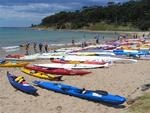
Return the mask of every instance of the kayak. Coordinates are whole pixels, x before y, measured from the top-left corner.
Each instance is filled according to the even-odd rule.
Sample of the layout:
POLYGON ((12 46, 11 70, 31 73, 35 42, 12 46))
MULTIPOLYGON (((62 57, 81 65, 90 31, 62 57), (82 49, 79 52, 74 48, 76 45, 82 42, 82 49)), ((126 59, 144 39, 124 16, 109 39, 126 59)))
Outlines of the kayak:
POLYGON ((142 60, 150 60, 150 55, 141 55, 137 56, 137 59, 142 60))
POLYGON ((0 67, 21 67, 25 66, 29 64, 28 62, 4 62, 0 64, 0 67))
POLYGON ((6 47, 2 47, 3 50, 9 50, 13 49, 20 48, 20 46, 8 46, 6 47))
POLYGON ((9 57, 7 58, 6 56, 5 60, 9 60, 22 61, 31 61, 36 60, 39 55, 40 54, 34 54, 32 55, 28 55, 16 58, 9 57))
POLYGON ((37 71, 24 68, 21 68, 21 71, 32 76, 44 79, 53 80, 57 80, 57 81, 61 80, 62 76, 58 76, 44 73, 44 72, 37 71))
POLYGON ((68 55, 63 52, 56 52, 52 53, 50 52, 48 53, 43 53, 37 56, 39 57, 36 58, 40 59, 44 59, 57 58, 62 58, 60 57, 68 55))
POLYGON ((91 72, 88 71, 78 70, 69 69, 71 70, 67 69, 63 69, 55 68, 48 68, 33 66, 27 66, 24 68, 32 70, 39 71, 47 73, 55 74, 66 75, 83 75, 91 73, 91 72))
POLYGON ((131 50, 113 50, 113 52, 117 55, 148 55, 150 53, 145 51, 131 50))
POLYGON ((108 92, 99 90, 94 91, 92 90, 88 90, 82 89, 75 87, 67 85, 60 83, 45 82, 43 81, 33 81, 33 83, 40 87, 50 90, 60 93, 68 95, 77 97, 88 100, 97 102, 101 102, 109 104, 117 105, 122 104, 127 100, 125 99, 127 98, 123 97, 116 95, 109 94, 108 92))
POLYGON ((2 47, 2 50, 6 52, 12 52, 19 51, 20 50, 20 46, 10 46, 6 47, 2 47))
POLYGON ((56 63, 70 64, 93 64, 102 65, 106 64, 106 62, 102 62, 90 61, 70 61, 59 59, 54 59, 52 60, 51 61, 51 62, 56 63))
POLYGON ((100 52, 75 52, 69 53, 67 54, 72 55, 85 56, 114 56, 116 55, 112 52, 102 51, 100 52))
POLYGON ((136 63, 137 61, 138 60, 130 59, 126 59, 117 57, 105 56, 81 56, 70 55, 66 56, 62 56, 62 58, 60 58, 60 59, 72 61, 89 61, 104 62, 109 62, 107 63, 114 62, 123 62, 123 63, 128 61, 128 62, 132 63, 136 63))
POLYGON ((8 58, 19 58, 24 56, 26 55, 20 54, 9 54, 5 57, 8 58))
POLYGON ((37 89, 25 82, 26 81, 19 83, 14 80, 18 77, 14 75, 13 75, 8 72, 7 71, 7 76, 10 83, 13 87, 26 93, 30 94, 37 95, 36 91, 37 93, 37 89))
POLYGON ((52 63, 50 64, 34 64, 34 66, 44 67, 49 68, 58 68, 71 69, 87 69, 100 68, 108 67, 108 63, 100 65, 92 64, 66 64, 56 63, 52 63))

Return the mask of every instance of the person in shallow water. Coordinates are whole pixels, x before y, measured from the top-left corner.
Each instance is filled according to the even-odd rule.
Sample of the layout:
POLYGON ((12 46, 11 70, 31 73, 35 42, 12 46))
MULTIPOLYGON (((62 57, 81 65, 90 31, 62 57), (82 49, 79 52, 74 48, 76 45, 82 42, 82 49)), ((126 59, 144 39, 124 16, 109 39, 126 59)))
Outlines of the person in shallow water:
POLYGON ((39 51, 42 53, 43 44, 41 42, 39 45, 39 51))

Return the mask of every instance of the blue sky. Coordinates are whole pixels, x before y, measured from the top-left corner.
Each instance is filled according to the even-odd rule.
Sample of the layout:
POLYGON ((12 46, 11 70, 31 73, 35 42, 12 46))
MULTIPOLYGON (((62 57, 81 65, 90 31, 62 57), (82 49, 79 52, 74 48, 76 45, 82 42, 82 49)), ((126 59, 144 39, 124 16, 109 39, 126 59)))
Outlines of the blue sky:
POLYGON ((41 22, 41 19, 45 17, 56 13, 57 12, 62 11, 66 11, 78 9, 82 8, 83 6, 100 5, 106 4, 109 1, 120 2, 124 2, 129 0, 0 0, 0 27, 21 27, 30 26, 33 22, 33 24, 37 24, 41 22))

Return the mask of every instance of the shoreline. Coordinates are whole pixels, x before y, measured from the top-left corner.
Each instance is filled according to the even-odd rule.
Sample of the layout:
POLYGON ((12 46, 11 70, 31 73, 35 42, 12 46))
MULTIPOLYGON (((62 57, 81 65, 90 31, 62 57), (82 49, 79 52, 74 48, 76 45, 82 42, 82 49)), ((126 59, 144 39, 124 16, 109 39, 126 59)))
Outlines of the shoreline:
POLYGON ((112 33, 116 34, 114 33, 118 34, 116 33, 121 34, 141 34, 139 35, 143 34, 141 35, 145 34, 146 35, 150 33, 150 31, 113 31, 107 30, 109 31, 104 30, 106 31, 100 30, 95 30, 81 29, 75 29, 77 30, 73 29, 57 29, 47 28, 39 27, 35 28, 37 27, 31 28, 30 26, 31 29, 40 30, 54 31, 65 31, 78 32, 82 32, 95 33, 112 33))

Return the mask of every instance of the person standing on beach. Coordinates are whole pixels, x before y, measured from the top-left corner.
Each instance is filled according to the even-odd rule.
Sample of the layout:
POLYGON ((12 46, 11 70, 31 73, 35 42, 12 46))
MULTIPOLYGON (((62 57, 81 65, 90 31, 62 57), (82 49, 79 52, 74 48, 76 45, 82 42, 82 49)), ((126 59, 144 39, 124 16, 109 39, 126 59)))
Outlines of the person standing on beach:
POLYGON ((73 39, 72 41, 72 45, 74 46, 75 45, 75 41, 73 39))
POLYGON ((46 42, 45 47, 45 52, 48 52, 48 44, 46 42))
POLYGON ((36 48, 37 44, 34 42, 33 44, 34 52, 37 53, 37 49, 36 48))
POLYGON ((41 42, 39 45, 39 50, 41 54, 42 52, 43 44, 41 42))
POLYGON ((99 44, 99 38, 97 36, 96 40, 96 44, 99 44))
POLYGON ((29 55, 29 49, 30 43, 28 43, 25 45, 26 55, 29 55))

